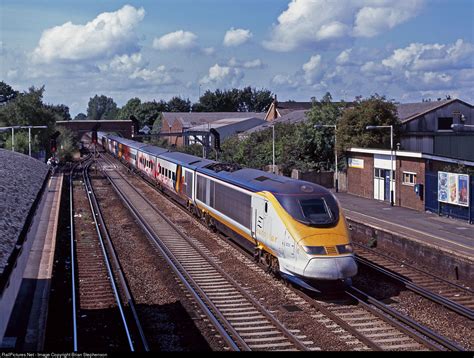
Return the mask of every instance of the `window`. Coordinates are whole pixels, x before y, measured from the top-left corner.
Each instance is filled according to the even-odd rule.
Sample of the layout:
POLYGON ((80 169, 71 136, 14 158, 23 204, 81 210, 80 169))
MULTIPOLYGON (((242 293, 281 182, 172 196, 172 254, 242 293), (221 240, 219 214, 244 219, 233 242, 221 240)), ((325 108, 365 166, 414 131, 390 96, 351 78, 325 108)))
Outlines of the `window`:
POLYGON ((409 185, 414 186, 416 183, 416 173, 404 172, 403 173, 403 184, 405 185, 409 185))
POLYGON ((439 117, 438 120, 438 130, 452 130, 451 126, 453 123, 453 118, 451 117, 439 117))

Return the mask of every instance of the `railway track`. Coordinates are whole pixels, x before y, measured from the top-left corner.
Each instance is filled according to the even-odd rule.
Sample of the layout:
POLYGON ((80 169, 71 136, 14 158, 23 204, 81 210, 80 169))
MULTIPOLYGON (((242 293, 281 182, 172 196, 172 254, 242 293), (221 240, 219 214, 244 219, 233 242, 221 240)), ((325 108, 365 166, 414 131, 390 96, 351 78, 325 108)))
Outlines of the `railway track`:
POLYGON ((474 292, 470 289, 456 284, 402 262, 357 243, 353 243, 357 250, 356 258, 358 263, 366 266, 383 274, 401 284, 410 290, 461 315, 474 321, 474 292))
POLYGON ((226 342, 228 349, 239 350, 320 350, 312 341, 304 341, 304 336, 297 336, 286 328, 267 310, 242 287, 218 266, 218 262, 214 261, 204 247, 182 233, 180 229, 167 218, 124 177, 115 167, 113 163, 103 161, 103 171, 125 204, 130 210, 140 224, 147 235, 155 244, 177 276, 198 304, 201 310, 226 342))
POLYGON ((141 350, 147 350, 146 338, 141 333, 141 328, 133 306, 133 302, 116 257, 91 184, 88 170, 94 160, 88 157, 77 165, 73 167, 70 174, 71 206, 71 262, 73 282, 72 286, 74 334, 74 351, 81 350, 111 351, 120 350, 136 351, 137 347, 141 350), (74 174, 79 171, 82 181, 74 183, 74 174), (121 293, 126 297, 128 308, 122 302, 121 293), (116 274, 120 283, 120 288, 113 278, 116 274))
MULTIPOLYGON (((340 332, 343 328, 342 337, 353 345, 359 343, 358 350, 370 349, 382 351, 387 350, 463 350, 461 347, 429 329, 394 310, 388 306, 359 290, 353 289, 346 291, 343 297, 339 297, 334 301, 314 297, 303 292, 298 288, 294 288, 293 292, 306 303, 317 309, 321 313, 312 317, 325 325, 330 329, 340 332)), ((231 241, 225 241, 241 251, 243 249, 231 241)), ((187 211, 177 206, 185 215, 190 215, 187 211)))

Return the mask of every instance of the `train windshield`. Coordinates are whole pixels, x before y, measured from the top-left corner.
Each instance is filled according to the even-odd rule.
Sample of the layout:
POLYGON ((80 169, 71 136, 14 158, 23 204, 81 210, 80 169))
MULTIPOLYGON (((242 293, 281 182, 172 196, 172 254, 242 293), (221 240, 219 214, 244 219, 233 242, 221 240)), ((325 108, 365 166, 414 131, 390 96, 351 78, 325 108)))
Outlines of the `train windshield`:
POLYGON ((276 195, 278 200, 285 210, 295 219, 306 225, 321 227, 327 227, 336 225, 339 218, 339 209, 336 201, 331 194, 326 195, 315 195, 311 196, 307 195, 276 195))

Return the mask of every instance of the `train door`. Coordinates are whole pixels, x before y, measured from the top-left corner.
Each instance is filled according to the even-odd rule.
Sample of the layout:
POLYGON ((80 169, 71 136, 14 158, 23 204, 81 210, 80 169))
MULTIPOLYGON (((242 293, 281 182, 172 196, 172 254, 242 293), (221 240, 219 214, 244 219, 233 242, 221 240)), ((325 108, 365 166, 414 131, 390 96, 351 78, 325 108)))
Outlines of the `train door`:
POLYGON ((268 216, 268 202, 263 198, 259 196, 252 196, 252 208, 253 212, 252 217, 252 237, 257 240, 262 242, 266 241, 265 236, 266 220, 268 216))

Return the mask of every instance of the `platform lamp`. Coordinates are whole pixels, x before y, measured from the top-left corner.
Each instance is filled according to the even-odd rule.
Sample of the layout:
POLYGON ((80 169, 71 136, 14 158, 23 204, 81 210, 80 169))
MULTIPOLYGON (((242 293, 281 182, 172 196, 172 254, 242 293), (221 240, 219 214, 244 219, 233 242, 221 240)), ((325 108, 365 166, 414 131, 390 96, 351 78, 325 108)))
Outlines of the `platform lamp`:
POLYGON ((368 130, 372 130, 380 128, 390 128, 391 144, 391 155, 390 153, 391 158, 390 179, 390 205, 394 207, 394 200, 393 179, 393 151, 393 125, 387 125, 385 126, 366 126, 367 131, 368 130))
POLYGON ((272 173, 275 174, 275 122, 271 123, 273 124, 266 124, 261 127, 266 128, 268 128, 270 125, 272 128, 272 173))
POLYGON ((335 167, 336 177, 335 188, 336 194, 338 191, 338 184, 339 180, 338 171, 338 165, 337 146, 337 126, 336 124, 332 125, 317 124, 313 127, 317 129, 324 127, 329 127, 334 128, 334 137, 335 159, 335 167))

